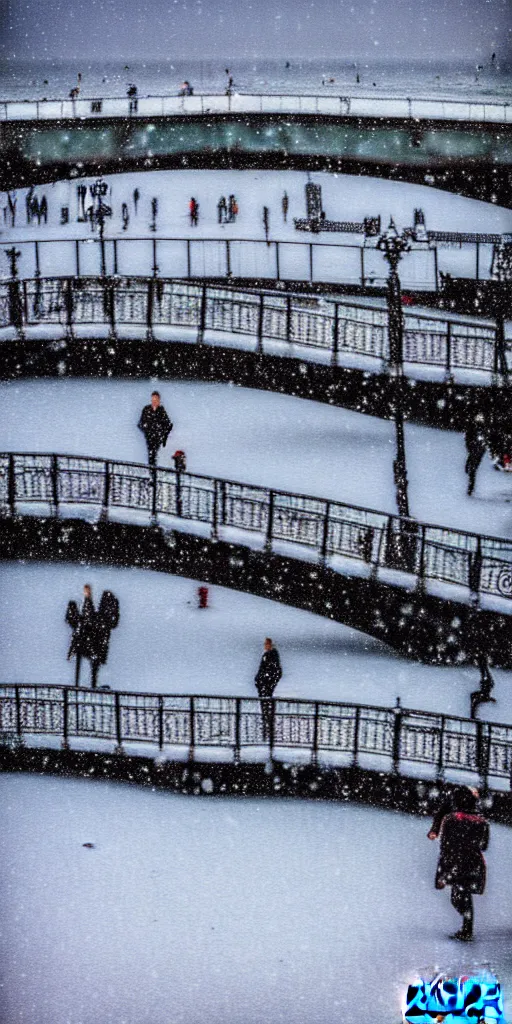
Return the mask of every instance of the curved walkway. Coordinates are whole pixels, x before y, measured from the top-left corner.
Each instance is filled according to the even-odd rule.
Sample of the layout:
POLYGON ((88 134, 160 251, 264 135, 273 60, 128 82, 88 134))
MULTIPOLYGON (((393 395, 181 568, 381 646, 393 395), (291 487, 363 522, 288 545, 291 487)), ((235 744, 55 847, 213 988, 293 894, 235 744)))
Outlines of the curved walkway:
POLYGON ((168 758, 185 753, 189 759, 222 750, 222 760, 261 760, 268 756, 283 760, 295 755, 299 762, 341 767, 348 765, 402 772, 407 764, 422 765, 426 777, 441 779, 447 772, 461 771, 478 776, 485 788, 490 778, 511 781, 512 749, 512 726, 434 714, 400 707, 390 708, 342 703, 270 698, 263 708, 258 698, 191 695, 164 695, 41 685, 0 684, 0 734, 5 742, 29 740, 31 736, 57 737, 66 745, 75 739, 114 741, 118 750, 130 744, 157 746, 168 758))
POLYGON ((471 661, 480 644, 499 665, 512 663, 512 544, 504 540, 451 530, 340 503, 161 468, 153 470, 139 464, 57 455, 5 454, 0 457, 0 500, 8 516, 4 521, 0 551, 6 558, 79 558, 152 568, 240 589, 309 610, 347 624, 375 636, 413 658, 436 663, 471 661), (99 508, 99 523, 90 513, 99 508))

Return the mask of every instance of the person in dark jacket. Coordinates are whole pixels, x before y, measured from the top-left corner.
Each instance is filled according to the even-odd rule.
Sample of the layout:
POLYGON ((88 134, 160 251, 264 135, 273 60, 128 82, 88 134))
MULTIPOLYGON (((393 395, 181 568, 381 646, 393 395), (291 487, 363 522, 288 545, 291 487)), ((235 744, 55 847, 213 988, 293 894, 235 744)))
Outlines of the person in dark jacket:
POLYGON ((487 432, 481 416, 477 416, 474 420, 470 420, 466 427, 465 436, 466 449, 468 453, 465 466, 465 470, 468 477, 468 485, 467 490, 468 496, 473 493, 475 484, 477 471, 485 453, 488 443, 487 432))
POLYGON ((75 685, 79 687, 81 661, 84 656, 91 663, 91 686, 96 689, 99 667, 107 661, 111 631, 119 624, 119 602, 111 591, 104 591, 98 609, 95 609, 90 585, 86 584, 84 588, 84 596, 81 610, 75 601, 69 601, 65 620, 72 629, 72 639, 68 654, 68 660, 76 657, 75 685))
POLYGON ((487 656, 483 653, 479 653, 477 657, 477 662, 480 673, 480 689, 472 692, 470 696, 471 704, 471 718, 475 720, 478 704, 486 702, 496 702, 495 698, 491 696, 492 691, 494 687, 494 680, 489 668, 487 656))
POLYGON ((485 818, 477 812, 477 802, 478 796, 475 790, 468 787, 461 787, 454 796, 456 809, 446 814, 441 822, 439 832, 441 848, 435 879, 436 890, 451 886, 451 904, 462 917, 462 927, 451 937, 463 941, 471 941, 473 937, 473 894, 484 894, 486 879, 486 866, 482 851, 486 850, 489 842, 489 825, 485 818))
POLYGON ((151 403, 143 408, 138 424, 139 428, 145 435, 148 452, 148 462, 151 467, 156 466, 157 455, 159 448, 165 445, 173 426, 161 401, 160 392, 154 391, 151 396, 151 403))
POLYGON ((278 651, 273 645, 272 639, 267 637, 264 642, 264 650, 255 679, 256 686, 261 702, 264 738, 266 739, 270 732, 273 711, 272 698, 277 685, 282 676, 282 668, 278 651))

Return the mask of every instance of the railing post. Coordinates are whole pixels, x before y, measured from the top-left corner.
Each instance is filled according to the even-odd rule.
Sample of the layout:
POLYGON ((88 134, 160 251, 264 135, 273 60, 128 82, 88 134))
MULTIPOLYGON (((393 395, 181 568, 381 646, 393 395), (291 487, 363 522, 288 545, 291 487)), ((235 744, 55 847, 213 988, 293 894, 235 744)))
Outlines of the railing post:
POLYGON ((313 243, 309 243, 309 267, 310 281, 312 284, 313 280, 313 243))
POLYGON ((475 275, 476 281, 480 281, 480 244, 478 240, 476 242, 475 265, 475 275))
POLYGON ((319 702, 315 701, 314 720, 314 728, 312 752, 312 764, 316 767, 318 763, 319 734, 319 702))
POLYGON ((158 739, 159 749, 162 750, 164 743, 164 711, 163 696, 159 695, 158 700, 158 739))
POLYGON ((193 696, 190 696, 189 716, 190 718, 190 730, 189 753, 189 761, 194 761, 195 743, 195 701, 193 696))
POLYGON ((146 332, 146 340, 151 343, 153 340, 153 312, 154 302, 155 278, 148 278, 147 303, 146 332))
POLYGON ((51 465, 50 469, 52 496, 52 504, 54 508, 54 515, 58 517, 59 505, 59 498, 58 473, 59 475, 58 459, 58 455, 51 455, 51 465))
POLYGON ((364 290, 365 286, 365 271, 364 252, 364 248, 362 245, 360 248, 360 272, 361 286, 364 290))
POLYGON ((187 240, 187 278, 190 279, 192 275, 191 274, 191 241, 188 237, 187 240))
POLYGON ((437 778, 442 779, 444 775, 444 745, 445 723, 445 718, 444 714, 441 718, 441 726, 439 736, 439 747, 437 767, 437 778))
POLYGON ((271 553, 272 547, 273 522, 274 512, 274 492, 270 490, 269 494, 268 515, 265 545, 265 549, 267 553, 271 553))
POLYGON ((392 754, 393 764, 393 773, 398 774, 399 770, 400 762, 401 734, 402 720, 402 713, 400 705, 400 698, 397 698, 397 702, 395 707, 393 710, 394 717, 393 730, 393 750, 392 754))
POLYGON ((197 339, 197 344, 202 344, 204 341, 204 336, 206 325, 207 299, 207 287, 205 283, 202 287, 200 310, 200 318, 197 339))
POLYGON ((332 340, 331 363, 332 367, 336 367, 338 363, 339 337, 339 304, 335 302, 334 309, 334 315, 332 323, 332 340))
POLYGON ((358 704, 355 709, 354 733, 353 744, 353 748, 352 767, 357 769, 358 765, 359 742, 361 709, 358 704))
POLYGON ((276 279, 280 281, 280 261, 279 242, 277 241, 275 242, 276 250, 276 279))
POLYGON ((21 739, 23 732, 22 724, 21 703, 21 699, 18 685, 15 685, 15 694, 16 716, 16 730, 18 738, 21 739))
POLYGON ((482 564, 481 538, 478 534, 476 538, 476 551, 469 554, 469 589, 476 602, 478 602, 480 587, 480 583, 482 564))
POLYGON ((235 705, 235 735, 234 758, 234 763, 238 765, 240 762, 241 738, 241 698, 236 698, 235 705))
POLYGON ((230 242, 228 238, 226 241, 226 277, 232 277, 231 264, 230 242))
POLYGON ((424 524, 421 524, 420 529, 420 544, 419 561, 417 583, 417 587, 421 592, 424 588, 425 572, 425 557, 426 535, 426 528, 424 524))
POLYGON ((268 727, 269 751, 269 758, 271 762, 273 759, 273 753, 275 742, 275 724, 276 702, 275 698, 269 698, 269 705, 270 713, 268 727))
POLYGON ((257 352, 260 356, 263 352, 263 340, 264 318, 264 293, 261 291, 259 298, 258 317, 257 340, 257 352))
POLYGON ((291 297, 289 293, 286 297, 286 339, 289 344, 292 340, 292 316, 291 297))
POLYGON ((73 293, 73 278, 67 278, 64 283, 64 295, 66 318, 66 336, 68 340, 73 340, 73 314, 74 310, 73 293))
POLYGON ((69 748, 68 736, 69 728, 68 714, 69 702, 69 697, 68 688, 64 686, 63 693, 63 729, 62 748, 65 750, 69 748))
POLYGON ((15 456, 11 453, 8 458, 8 469, 7 492, 7 496, 8 508, 11 515, 15 517, 16 511, 16 486, 15 463, 15 456))
POLYGON ((500 312, 496 317, 495 341, 494 356, 494 373, 497 380, 506 385, 508 382, 508 369, 506 353, 505 328, 504 314, 500 312))
POLYGON ((100 519, 105 522, 108 518, 108 514, 111 485, 111 465, 109 461, 105 461, 103 494, 102 507, 100 515, 100 519))
POLYGON ((176 469, 175 473, 176 479, 176 513, 178 517, 182 518, 182 487, 181 470, 176 469))
POLYGON ((439 290, 439 281, 438 258, 438 250, 436 244, 433 249, 434 259, 434 270, 435 284, 435 288, 436 294, 439 290))
POLYGON ((329 523, 330 503, 326 502, 322 528, 321 555, 321 560, 323 564, 325 564, 327 553, 329 530, 329 523))
POLYGON ((484 795, 488 789, 489 757, 489 725, 488 723, 477 720, 476 725, 477 735, 476 733, 477 760, 478 772, 480 779, 480 787, 484 795))
POLYGON ((120 693, 116 690, 114 695, 115 701, 115 720, 116 740, 117 744, 116 753, 123 753, 122 742, 121 714, 120 697, 120 693))
POLYGON ((152 465, 151 470, 151 525, 156 526, 158 521, 157 512, 157 496, 158 468, 152 465))
POLYGON ((445 378, 448 382, 452 380, 452 331, 452 324, 449 320, 447 323, 446 344, 445 378))
POLYGON ((80 262, 79 239, 75 239, 75 277, 80 277, 80 262))
POLYGON ((218 538, 219 503, 218 483, 217 479, 214 479, 212 514, 212 525, 211 540, 217 540, 218 538))

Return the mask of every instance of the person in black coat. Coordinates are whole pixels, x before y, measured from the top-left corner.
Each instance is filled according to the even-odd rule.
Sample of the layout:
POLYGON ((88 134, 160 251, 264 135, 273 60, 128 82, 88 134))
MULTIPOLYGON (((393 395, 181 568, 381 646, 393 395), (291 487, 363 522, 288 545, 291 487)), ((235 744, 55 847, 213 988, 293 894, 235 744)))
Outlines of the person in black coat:
POLYGON ((151 396, 151 403, 143 408, 138 424, 139 429, 145 434, 148 453, 148 462, 151 467, 156 466, 157 453, 159 448, 165 445, 173 426, 165 409, 161 402, 160 392, 154 391, 151 396))
POLYGON ((117 627, 119 620, 119 602, 112 592, 104 590, 98 609, 95 609, 90 585, 85 585, 83 602, 80 610, 75 601, 70 601, 67 608, 66 621, 73 631, 71 643, 68 654, 68 660, 76 657, 75 685, 79 687, 81 662, 82 658, 88 658, 91 666, 91 687, 96 688, 100 664, 105 664, 107 660, 111 630, 117 627))
POLYGON ((273 710, 272 698, 277 685, 282 676, 282 670, 278 651, 273 645, 272 639, 267 637, 264 642, 264 650, 258 671, 255 677, 256 688, 261 699, 264 738, 266 739, 270 733, 273 710))
POLYGON ((467 456, 465 470, 468 477, 468 483, 467 492, 469 496, 473 493, 475 484, 477 471, 483 458, 488 445, 488 433, 483 422, 482 414, 478 414, 475 419, 468 422, 465 433, 465 440, 467 452, 467 456))
POLYGON ((486 867, 483 851, 487 849, 489 841, 489 825, 485 818, 477 812, 478 792, 468 787, 461 787, 454 795, 455 809, 447 813, 442 819, 439 830, 441 849, 435 877, 435 888, 440 889, 451 885, 451 904, 462 917, 462 927, 451 937, 463 941, 471 941, 473 937, 473 894, 484 894, 486 879, 486 867))

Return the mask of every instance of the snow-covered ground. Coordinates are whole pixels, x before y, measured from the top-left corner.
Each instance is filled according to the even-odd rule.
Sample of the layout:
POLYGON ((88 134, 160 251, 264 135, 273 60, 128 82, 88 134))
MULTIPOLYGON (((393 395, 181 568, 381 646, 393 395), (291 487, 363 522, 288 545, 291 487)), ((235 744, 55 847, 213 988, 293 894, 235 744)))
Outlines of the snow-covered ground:
MULTIPOLYGON (((63 379, 0 383, 0 400, 4 412, 0 424, 0 451, 76 454, 138 462, 146 462, 145 439, 136 426, 142 406, 148 401, 152 389, 158 389, 175 426, 165 449, 160 452, 160 464, 171 465, 174 449, 185 449, 189 471, 341 501, 386 512, 396 513, 392 466, 395 450, 394 423, 346 410, 296 398, 220 384, 121 380, 99 381, 63 379)), ((509 474, 497 473, 487 457, 479 468, 475 493, 469 499, 464 468, 466 455, 463 435, 409 424, 405 429, 411 512, 420 521, 510 538, 512 526, 512 479, 509 474)))
POLYGON ((433 884, 438 845, 426 840, 427 821, 367 808, 300 802, 193 798, 145 791, 116 784, 19 776, 0 778, 0 792, 4 815, 0 839, 2 855, 2 928, 0 933, 3 973, 0 1003, 4 1024, 226 1024, 259 1024, 263 1021, 304 1024, 399 1024, 401 1004, 408 983, 420 973, 431 978, 438 969, 462 974, 487 964, 509 990, 512 899, 509 878, 512 835, 508 828, 492 825, 487 893, 476 899, 475 943, 468 949, 447 938, 459 924, 446 892, 435 892, 433 884))
MULTIPOLYGON (((137 570, 109 570, 84 567, 2 566, 0 633, 4 655, 2 678, 6 681, 72 683, 73 667, 64 661, 70 636, 62 618, 69 598, 79 599, 83 582, 93 582, 98 597, 104 588, 113 588, 122 601, 122 624, 112 638, 111 656, 102 680, 119 689, 254 695, 253 680, 263 637, 271 634, 282 651, 285 672, 279 694, 392 705, 399 695, 404 705, 466 716, 469 711, 469 694, 477 685, 477 673, 472 669, 434 668, 403 661, 382 644, 341 625, 262 599, 212 587, 212 609, 202 614, 195 609, 197 583, 137 570), (31 607, 31 643, 27 644, 26 608, 31 607)), ((392 475, 394 429, 391 423, 356 413, 297 399, 216 384, 125 381, 62 380, 3 383, 0 392, 4 413, 0 427, 0 450, 59 452, 140 461, 146 458, 144 439, 135 424, 152 388, 158 386, 175 427, 160 460, 167 465, 175 448, 184 448, 192 471, 396 511, 392 475)), ((467 498, 464 473, 465 443, 459 434, 406 425, 406 443, 412 512, 420 519, 510 537, 512 479, 494 471, 488 459, 480 469, 475 496, 467 498)), ((511 673, 496 670, 496 705, 482 706, 482 718, 512 722, 511 673)))
MULTIPOLYGON (((414 208, 423 209, 428 230, 505 233, 512 231, 512 211, 419 185, 319 172, 313 175, 294 171, 186 171, 149 171, 106 176, 110 192, 105 196, 114 213, 106 222, 105 237, 118 237, 118 273, 150 275, 153 271, 153 238, 178 240, 158 243, 158 262, 160 277, 186 276, 189 268, 186 246, 178 241, 188 237, 196 240, 221 239, 220 245, 191 246, 189 271, 194 275, 223 276, 227 270, 224 240, 232 238, 231 269, 234 276, 276 278, 276 247, 266 245, 262 213, 264 204, 269 208, 269 239, 273 242, 315 243, 313 278, 320 281, 359 281, 361 236, 326 232, 313 235, 295 230, 293 218, 306 216, 304 187, 309 179, 321 184, 323 205, 328 220, 361 221, 366 216, 381 215, 384 228, 392 215, 399 228, 412 225, 414 208), (217 203, 220 195, 236 194, 240 212, 235 223, 218 224, 217 203), (191 195, 200 203, 199 226, 190 227, 188 204, 191 195), (280 203, 285 190, 289 198, 288 220, 285 224, 280 203), (151 198, 158 199, 156 229, 152 232, 151 198), (122 204, 127 203, 129 218, 127 229, 123 231, 122 204), (333 244, 353 244, 354 249, 322 249, 333 244), (133 197, 135 187, 141 192, 136 213, 133 197), (134 245, 129 238, 146 238, 134 245)), ((34 196, 47 196, 49 211, 48 225, 26 224, 25 207, 26 189, 18 189, 15 229, 3 225, 0 235, 3 244, 15 239, 21 250, 19 276, 32 277, 35 271, 34 246, 23 244, 27 239, 58 240, 57 244, 39 246, 40 272, 45 275, 74 273, 76 262, 73 238, 94 239, 90 225, 78 222, 79 206, 77 184, 92 185, 94 178, 59 182, 35 188, 34 196), (61 227, 60 214, 62 206, 69 206, 70 223, 61 227)), ((435 287, 433 251, 408 252, 400 267, 404 286, 435 287)), ((438 269, 459 276, 475 277, 475 246, 438 248, 438 269)), ((280 277, 310 280, 309 245, 284 246, 280 253, 280 277)), ((99 274, 101 264, 98 244, 80 245, 80 274, 99 274)), ((365 275, 386 278, 386 265, 380 252, 365 250, 365 275)), ((480 250, 480 276, 487 278, 491 270, 492 244, 480 250)), ((107 271, 114 270, 112 246, 107 244, 107 271)), ((2 276, 10 274, 6 257, 0 264, 2 276)), ((6 194, 0 194, 0 206, 8 204, 6 194)), ((92 202, 88 192, 86 206, 92 202)))
MULTIPOLYGON (((328 619, 265 599, 210 585, 208 610, 197 609, 197 582, 139 569, 114 569, 85 565, 11 564, 0 564, 0 646, 2 661, 0 681, 34 684, 74 685, 75 662, 66 662, 71 633, 63 618, 69 599, 81 600, 83 583, 91 583, 96 602, 104 589, 112 589, 121 602, 120 626, 112 633, 109 660, 100 673, 100 683, 127 692, 174 693, 256 696, 254 681, 265 636, 271 635, 280 652, 284 672, 276 696, 393 706, 398 695, 404 707, 468 717, 471 691, 478 687, 478 672, 473 668, 428 666, 402 659, 382 642, 328 619)), ((481 705, 478 716, 487 721, 512 722, 512 672, 493 668, 497 704, 481 705)), ((89 665, 83 663, 81 682, 86 687, 90 682, 89 665)))

